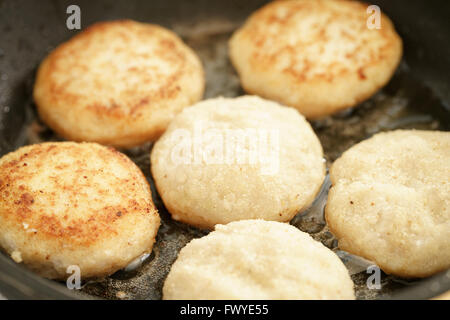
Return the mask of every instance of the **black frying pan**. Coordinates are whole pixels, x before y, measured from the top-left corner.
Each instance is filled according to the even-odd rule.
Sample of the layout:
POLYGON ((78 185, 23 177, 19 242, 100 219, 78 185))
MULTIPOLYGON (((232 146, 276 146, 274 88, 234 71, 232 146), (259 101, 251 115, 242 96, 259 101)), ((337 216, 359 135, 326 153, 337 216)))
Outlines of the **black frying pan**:
MULTIPOLYGON (((81 7, 82 28, 98 21, 125 18, 160 24, 176 31, 200 56, 206 68, 207 86, 205 97, 243 95, 237 76, 227 59, 226 42, 233 30, 240 25, 249 14, 266 2, 262 0, 230 1, 211 0, 177 1, 164 0, 108 1, 56 1, 0 0, 0 156, 25 144, 59 139, 37 119, 31 95, 35 71, 39 63, 50 50, 76 33, 66 28, 66 8, 73 3, 81 7)), ((391 17, 404 41, 405 51, 403 62, 391 82, 377 94, 359 107, 312 124, 322 143, 329 164, 352 145, 379 131, 401 128, 413 128, 433 130, 450 130, 450 21, 448 17, 450 3, 445 0, 413 1, 402 0, 373 1, 391 17)), ((160 299, 163 282, 179 250, 189 241, 206 233, 171 220, 154 188, 150 175, 148 154, 151 144, 125 151, 142 169, 151 183, 155 202, 161 214, 162 224, 152 256, 139 269, 132 272, 119 272, 108 278, 85 284, 81 292, 68 291, 63 284, 42 279, 0 253, 0 292, 9 298, 54 299, 89 297, 117 298, 117 292, 124 291, 129 299, 160 299)), ((365 284, 368 275, 363 271, 352 274, 358 299, 386 298, 415 299, 430 298, 450 289, 450 271, 425 279, 402 279, 382 274, 382 290, 368 290, 365 284)), ((327 188, 326 184, 322 195, 309 210, 298 215, 291 223, 336 251, 336 242, 324 223, 322 210, 327 188)))

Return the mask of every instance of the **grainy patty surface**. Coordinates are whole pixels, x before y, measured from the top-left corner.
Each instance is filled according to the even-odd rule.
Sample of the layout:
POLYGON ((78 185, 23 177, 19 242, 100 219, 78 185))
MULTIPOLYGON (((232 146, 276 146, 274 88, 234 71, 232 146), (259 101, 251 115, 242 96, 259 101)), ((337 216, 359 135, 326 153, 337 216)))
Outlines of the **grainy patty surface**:
POLYGON ((388 17, 381 13, 380 18, 380 29, 369 29, 375 21, 367 13, 368 5, 358 1, 297 0, 293 1, 273 1, 251 15, 243 26, 235 32, 230 41, 230 57, 240 77, 242 86, 246 91, 297 108, 306 118, 319 118, 343 109, 354 106, 371 96, 389 81, 401 59, 402 53, 402 41, 388 17))
POLYGON ((325 174, 325 166, 321 144, 308 122, 294 109, 254 96, 244 96, 235 98, 218 98, 206 100, 187 108, 174 119, 165 133, 156 143, 151 154, 151 170, 158 190, 167 208, 174 219, 203 228, 212 229, 215 224, 225 224, 232 221, 247 219, 262 219, 286 222, 290 220, 300 211, 312 203, 322 184, 325 174))
POLYGON ((68 140, 81 141, 91 141, 119 147, 131 147, 150 140, 155 140, 163 132, 174 115, 187 106, 201 99, 204 89, 204 77, 202 65, 196 54, 174 33, 160 26, 136 22, 128 20, 95 23, 59 46, 47 56, 39 68, 34 89, 34 97, 40 117, 57 133, 68 140))
POLYGON ((346 268, 338 256, 319 242, 314 240, 307 234, 288 224, 278 222, 258 220, 245 220, 217 226, 214 231, 202 238, 193 240, 182 249, 164 284, 163 291, 163 299, 169 300, 176 299, 270 299, 355 299, 353 284, 346 268))
POLYGON ((329 228, 339 241, 339 248, 373 261, 386 272, 404 277, 425 277, 450 268, 450 132, 399 130, 390 132, 380 133, 350 148, 330 168, 330 177, 333 185, 330 191, 326 208, 326 218, 329 228))
POLYGON ((139 168, 123 154, 113 149, 91 143, 58 142, 25 146, 0 158, 0 247, 9 254, 17 263, 22 263, 44 277, 55 279, 67 278, 67 266, 75 265, 80 268, 82 278, 88 278, 106 276, 124 267, 134 259, 142 254, 151 252, 160 221, 159 215, 153 204, 148 183, 139 168))

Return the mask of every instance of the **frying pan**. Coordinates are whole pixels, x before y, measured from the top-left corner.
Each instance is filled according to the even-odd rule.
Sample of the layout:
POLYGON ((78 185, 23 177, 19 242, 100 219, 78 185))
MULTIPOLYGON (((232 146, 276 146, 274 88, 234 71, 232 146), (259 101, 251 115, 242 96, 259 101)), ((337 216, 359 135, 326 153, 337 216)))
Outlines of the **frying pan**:
MULTIPOLYGON (((31 94, 36 69, 40 61, 54 48, 77 32, 66 27, 66 7, 76 3, 81 9, 82 28, 98 21, 126 18, 159 24, 174 30, 199 54, 205 67, 207 82, 205 98, 243 95, 238 78, 227 57, 227 39, 251 12, 263 5, 267 1, 257 0, 214 0, 171 1, 167 0, 99 1, 56 1, 0 0, 0 156, 26 144, 60 139, 37 118, 31 94)), ((409 0, 373 1, 391 17, 404 41, 405 52, 403 61, 390 83, 373 97, 358 107, 312 123, 323 145, 328 165, 350 146, 380 131, 401 128, 413 128, 433 130, 450 130, 450 18, 450 2, 443 0, 413 1, 409 0)), ((180 249, 193 238, 204 236, 207 232, 172 221, 156 191, 149 170, 149 152, 151 144, 125 151, 142 169, 151 184, 155 203, 161 214, 162 222, 153 253, 140 268, 128 272, 120 271, 110 277, 93 282, 85 283, 81 291, 70 291, 61 283, 51 281, 38 277, 0 253, 0 292, 10 299, 71 299, 95 297, 105 298, 160 299, 163 282, 180 249)), ((433 297, 450 289, 450 270, 426 279, 401 279, 382 273, 382 290, 369 290, 365 284, 368 276, 357 257, 338 251, 336 241, 323 221, 323 208, 330 182, 325 182, 321 193, 310 209, 298 215, 291 223, 337 252, 351 271, 358 299, 421 299, 433 297)))

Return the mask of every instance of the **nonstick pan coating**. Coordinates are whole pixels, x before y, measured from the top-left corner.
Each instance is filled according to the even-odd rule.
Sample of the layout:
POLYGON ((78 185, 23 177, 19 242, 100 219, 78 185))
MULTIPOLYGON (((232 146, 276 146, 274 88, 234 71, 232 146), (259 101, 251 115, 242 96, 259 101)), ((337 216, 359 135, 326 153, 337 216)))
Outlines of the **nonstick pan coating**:
MULTIPOLYGON (((58 139, 37 117, 31 95, 36 67, 49 51, 76 33, 66 28, 66 7, 71 4, 79 4, 82 14, 82 28, 96 21, 126 18, 160 24, 174 30, 198 53, 205 67, 207 82, 205 98, 243 95, 238 78, 228 59, 227 52, 227 41, 232 33, 252 11, 263 5, 266 1, 159 1, 14 1, 0 0, 0 156, 25 144, 58 139)), ((445 14, 450 7, 447 1, 387 1, 375 1, 393 20, 404 41, 405 55, 402 64, 389 84, 372 98, 359 107, 312 123, 322 143, 329 166, 344 151, 356 143, 380 131, 402 128, 411 128, 435 130, 450 130, 450 116, 450 23, 445 14)), ((86 283, 79 294, 66 290, 62 284, 41 279, 0 253, 0 292, 11 298, 67 298, 92 296, 101 298, 160 299, 164 280, 179 250, 192 239, 208 233, 171 220, 156 192, 149 170, 149 152, 152 144, 125 151, 141 168, 151 183, 154 199, 162 218, 162 224, 152 256, 138 270, 131 272, 121 271, 103 280, 86 283)), ((428 298, 450 289, 450 271, 431 278, 406 280, 382 274, 382 290, 368 290, 366 284, 365 262, 337 250, 352 274, 358 299, 390 298, 428 298)), ((325 182, 323 191, 310 209, 298 215, 291 223, 336 251, 336 241, 323 221, 323 207, 329 185, 325 182)))

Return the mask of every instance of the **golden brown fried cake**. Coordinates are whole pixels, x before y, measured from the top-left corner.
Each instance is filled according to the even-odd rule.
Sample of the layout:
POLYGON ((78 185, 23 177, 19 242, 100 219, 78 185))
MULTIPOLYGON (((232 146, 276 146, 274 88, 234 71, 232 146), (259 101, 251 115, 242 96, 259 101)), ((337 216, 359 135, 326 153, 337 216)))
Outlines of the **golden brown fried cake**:
POLYGON ((77 141, 91 141, 119 147, 131 147, 156 138, 163 132, 174 115, 187 106, 201 99, 204 89, 204 76, 201 62, 194 52, 184 44, 180 38, 172 32, 159 26, 126 20, 96 23, 56 48, 42 63, 38 72, 34 90, 34 97, 40 117, 55 131, 64 138, 77 141))
POLYGON ((326 211, 326 217, 330 230, 338 239, 340 248, 375 262, 386 272, 404 277, 426 277, 450 267, 450 132, 400 130, 379 134, 354 146, 343 154, 331 167, 330 175, 333 186, 330 191, 326 211))
POLYGON ((206 100, 184 110, 173 120, 164 135, 156 142, 151 155, 151 168, 155 183, 165 205, 174 219, 203 228, 211 229, 217 224, 225 224, 232 221, 247 219, 262 219, 286 222, 290 220, 300 211, 308 207, 313 201, 322 184, 325 174, 325 166, 321 144, 308 122, 294 109, 254 96, 243 96, 236 98, 218 98, 206 100))
POLYGON ((90 143, 59 142, 30 145, 8 154, 0 159, 0 247, 9 254, 17 262, 21 262, 42 276, 53 279, 63 279, 69 275, 65 272, 69 266, 74 265, 80 268, 82 278, 87 278, 107 276, 124 267, 142 254, 151 252, 160 221, 159 215, 152 202, 151 193, 148 183, 139 168, 123 154, 113 149, 90 143))
POLYGON ((181 250, 164 284, 163 291, 163 300, 181 299, 282 299, 355 299, 353 283, 346 268, 337 255, 307 234, 288 224, 277 222, 258 220, 246 220, 217 226, 214 231, 202 238, 193 240, 181 250))
POLYGON ((294 1, 275 1, 256 11, 232 37, 229 44, 231 59, 240 76, 242 86, 248 92, 295 107, 308 118, 318 118, 355 105, 367 99, 388 82, 400 62, 402 54, 402 42, 389 18, 383 14, 381 18, 381 29, 368 29, 367 22, 370 16, 367 12, 368 5, 357 1, 298 0, 294 1))

